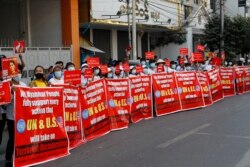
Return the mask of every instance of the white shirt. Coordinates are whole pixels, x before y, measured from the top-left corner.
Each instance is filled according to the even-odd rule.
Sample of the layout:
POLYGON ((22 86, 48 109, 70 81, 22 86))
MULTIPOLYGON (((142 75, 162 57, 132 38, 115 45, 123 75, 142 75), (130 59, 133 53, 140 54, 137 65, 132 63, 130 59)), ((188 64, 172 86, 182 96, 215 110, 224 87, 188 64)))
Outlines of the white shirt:
MULTIPOLYGON (((13 94, 11 98, 12 100, 10 101, 12 102, 7 105, 6 106, 6 115, 7 119, 12 120, 14 120, 14 101, 13 94)), ((26 87, 27 85, 25 83, 21 82, 18 83, 21 85, 14 85, 17 86, 22 86, 26 87)))
POLYGON ((49 81, 50 84, 55 85, 60 85, 64 84, 64 80, 62 77, 61 79, 51 78, 49 81))

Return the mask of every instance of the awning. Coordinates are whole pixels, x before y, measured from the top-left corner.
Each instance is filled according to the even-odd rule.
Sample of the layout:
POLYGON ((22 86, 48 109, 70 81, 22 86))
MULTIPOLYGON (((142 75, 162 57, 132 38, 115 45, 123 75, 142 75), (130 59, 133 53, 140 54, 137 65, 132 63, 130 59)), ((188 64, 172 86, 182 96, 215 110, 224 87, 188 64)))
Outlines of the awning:
POLYGON ((87 50, 92 52, 105 53, 105 52, 97 48, 92 44, 94 43, 92 43, 86 39, 84 37, 80 36, 80 47, 87 50))

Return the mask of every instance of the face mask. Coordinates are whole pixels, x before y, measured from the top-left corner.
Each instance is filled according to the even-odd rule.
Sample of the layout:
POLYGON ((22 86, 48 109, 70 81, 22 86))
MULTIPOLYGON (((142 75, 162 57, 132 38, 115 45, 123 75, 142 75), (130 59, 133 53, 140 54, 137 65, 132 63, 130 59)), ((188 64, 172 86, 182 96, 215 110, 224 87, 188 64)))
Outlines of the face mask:
POLYGON ((113 76, 113 74, 112 73, 108 73, 107 77, 110 78, 114 77, 113 76))
POLYGON ((44 77, 43 73, 36 73, 35 75, 36 79, 43 79, 43 75, 44 77))
POLYGON ((176 69, 176 65, 174 64, 172 64, 171 67, 172 69, 176 69))
POLYGON ((191 71, 192 70, 190 66, 186 67, 187 72, 188 71, 191 71))
POLYGON ((120 77, 123 77, 124 75, 124 71, 121 71, 120 73, 120 77))
POLYGON ((136 73, 136 69, 133 69, 132 72, 133 75, 137 74, 136 73))
POLYGON ((141 65, 146 65, 146 63, 147 62, 143 61, 142 60, 141 65))
POLYGON ((17 74, 19 75, 13 78, 13 80, 17 82, 20 82, 21 78, 21 76, 18 76, 22 74, 17 74))
POLYGON ((229 65, 228 64, 228 62, 225 62, 225 66, 229 65))
POLYGON ((112 71, 112 73, 115 73, 115 67, 110 67, 112 71))
POLYGON ((81 73, 84 74, 85 70, 85 68, 82 68, 81 73))
POLYGON ((86 79, 85 78, 82 82, 82 85, 85 85, 83 86, 87 85, 88 80, 86 79))
POLYGON ((155 63, 151 63, 150 66, 152 68, 156 68, 156 64, 155 63))
POLYGON ((97 75, 101 72, 99 71, 101 70, 97 69, 95 70, 94 71, 95 75, 97 75))
POLYGON ((229 66, 232 66, 232 62, 229 62, 229 66))
POLYGON ((144 70, 143 68, 143 73, 146 74, 148 74, 148 69, 146 67, 144 70))
POLYGON ((60 71, 56 71, 55 73, 54 71, 54 76, 57 78, 61 78, 62 76, 62 72, 60 71))
POLYGON ((72 71, 75 70, 75 67, 71 66, 69 68, 68 66, 68 71, 72 71))
POLYGON ((204 69, 205 67, 206 66, 202 64, 201 63, 200 68, 204 69))

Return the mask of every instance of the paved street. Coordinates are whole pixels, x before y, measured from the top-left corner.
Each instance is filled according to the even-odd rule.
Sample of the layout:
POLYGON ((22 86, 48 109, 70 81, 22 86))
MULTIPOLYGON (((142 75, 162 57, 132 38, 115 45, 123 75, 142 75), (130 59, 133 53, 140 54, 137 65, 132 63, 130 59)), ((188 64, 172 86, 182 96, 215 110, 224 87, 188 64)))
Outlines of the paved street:
MULTIPOLYGON (((227 98, 207 108, 184 112, 152 119, 147 121, 143 121, 137 124, 134 124, 128 129, 111 133, 105 136, 81 146, 71 151, 71 155, 67 157, 41 165, 41 167, 53 167, 55 166, 66 167, 70 166, 75 167, 131 167, 135 166, 142 167, 229 167, 245 167, 250 166, 250 102, 249 104, 250 94, 227 98)), ((3 152, 1 146, 1 159, 3 159, 3 152)))

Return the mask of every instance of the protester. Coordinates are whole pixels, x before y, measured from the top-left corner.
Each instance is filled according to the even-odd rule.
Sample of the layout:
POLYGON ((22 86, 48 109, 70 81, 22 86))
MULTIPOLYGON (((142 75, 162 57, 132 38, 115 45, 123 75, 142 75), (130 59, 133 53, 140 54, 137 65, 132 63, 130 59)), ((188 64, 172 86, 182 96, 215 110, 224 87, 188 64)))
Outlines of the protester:
POLYGON ((62 70, 63 68, 64 70, 64 65, 63 61, 58 61, 54 64, 60 66, 62 70))
POLYGON ((72 71, 76 70, 75 69, 75 64, 71 62, 68 62, 66 65, 65 70, 72 71))
POLYGON ((48 82, 52 77, 53 79, 54 74, 53 76, 53 66, 50 66, 47 71, 46 76, 47 77, 45 77, 48 82))
POLYGON ((130 66, 130 68, 129 77, 133 77, 137 76, 136 67, 134 66, 130 66))
POLYGON ((53 72, 53 76, 55 76, 49 80, 48 84, 51 85, 60 85, 64 84, 64 80, 63 78, 61 66, 57 65, 55 65, 52 72, 53 72))
POLYGON ((108 72, 105 76, 105 78, 112 79, 113 77, 113 73, 111 68, 108 68, 108 72))
POLYGON ((88 84, 89 80, 90 79, 85 78, 84 73, 85 75, 85 70, 89 68, 89 65, 87 63, 83 63, 81 67, 81 84, 82 86, 86 86, 88 84))
POLYGON ((101 71, 99 67, 94 67, 93 70, 93 76, 92 81, 96 81, 101 79, 101 71))
POLYGON ((148 70, 148 74, 151 75, 155 73, 156 73, 156 61, 151 59, 149 62, 149 66, 150 68, 148 70))
POLYGON ((34 80, 31 81, 29 85, 31 87, 47 87, 47 81, 45 79, 45 72, 44 67, 43 67, 39 65, 35 67, 34 72, 34 80))
POLYGON ((12 78, 11 83, 12 89, 11 93, 12 97, 11 103, 5 106, 6 108, 6 117, 7 125, 8 129, 9 137, 7 144, 6 152, 5 157, 7 162, 11 162, 12 160, 14 149, 14 114, 14 92, 15 86, 26 86, 26 84, 22 82, 21 81, 21 77, 23 68, 22 65, 19 65, 18 68, 18 76, 12 78))

